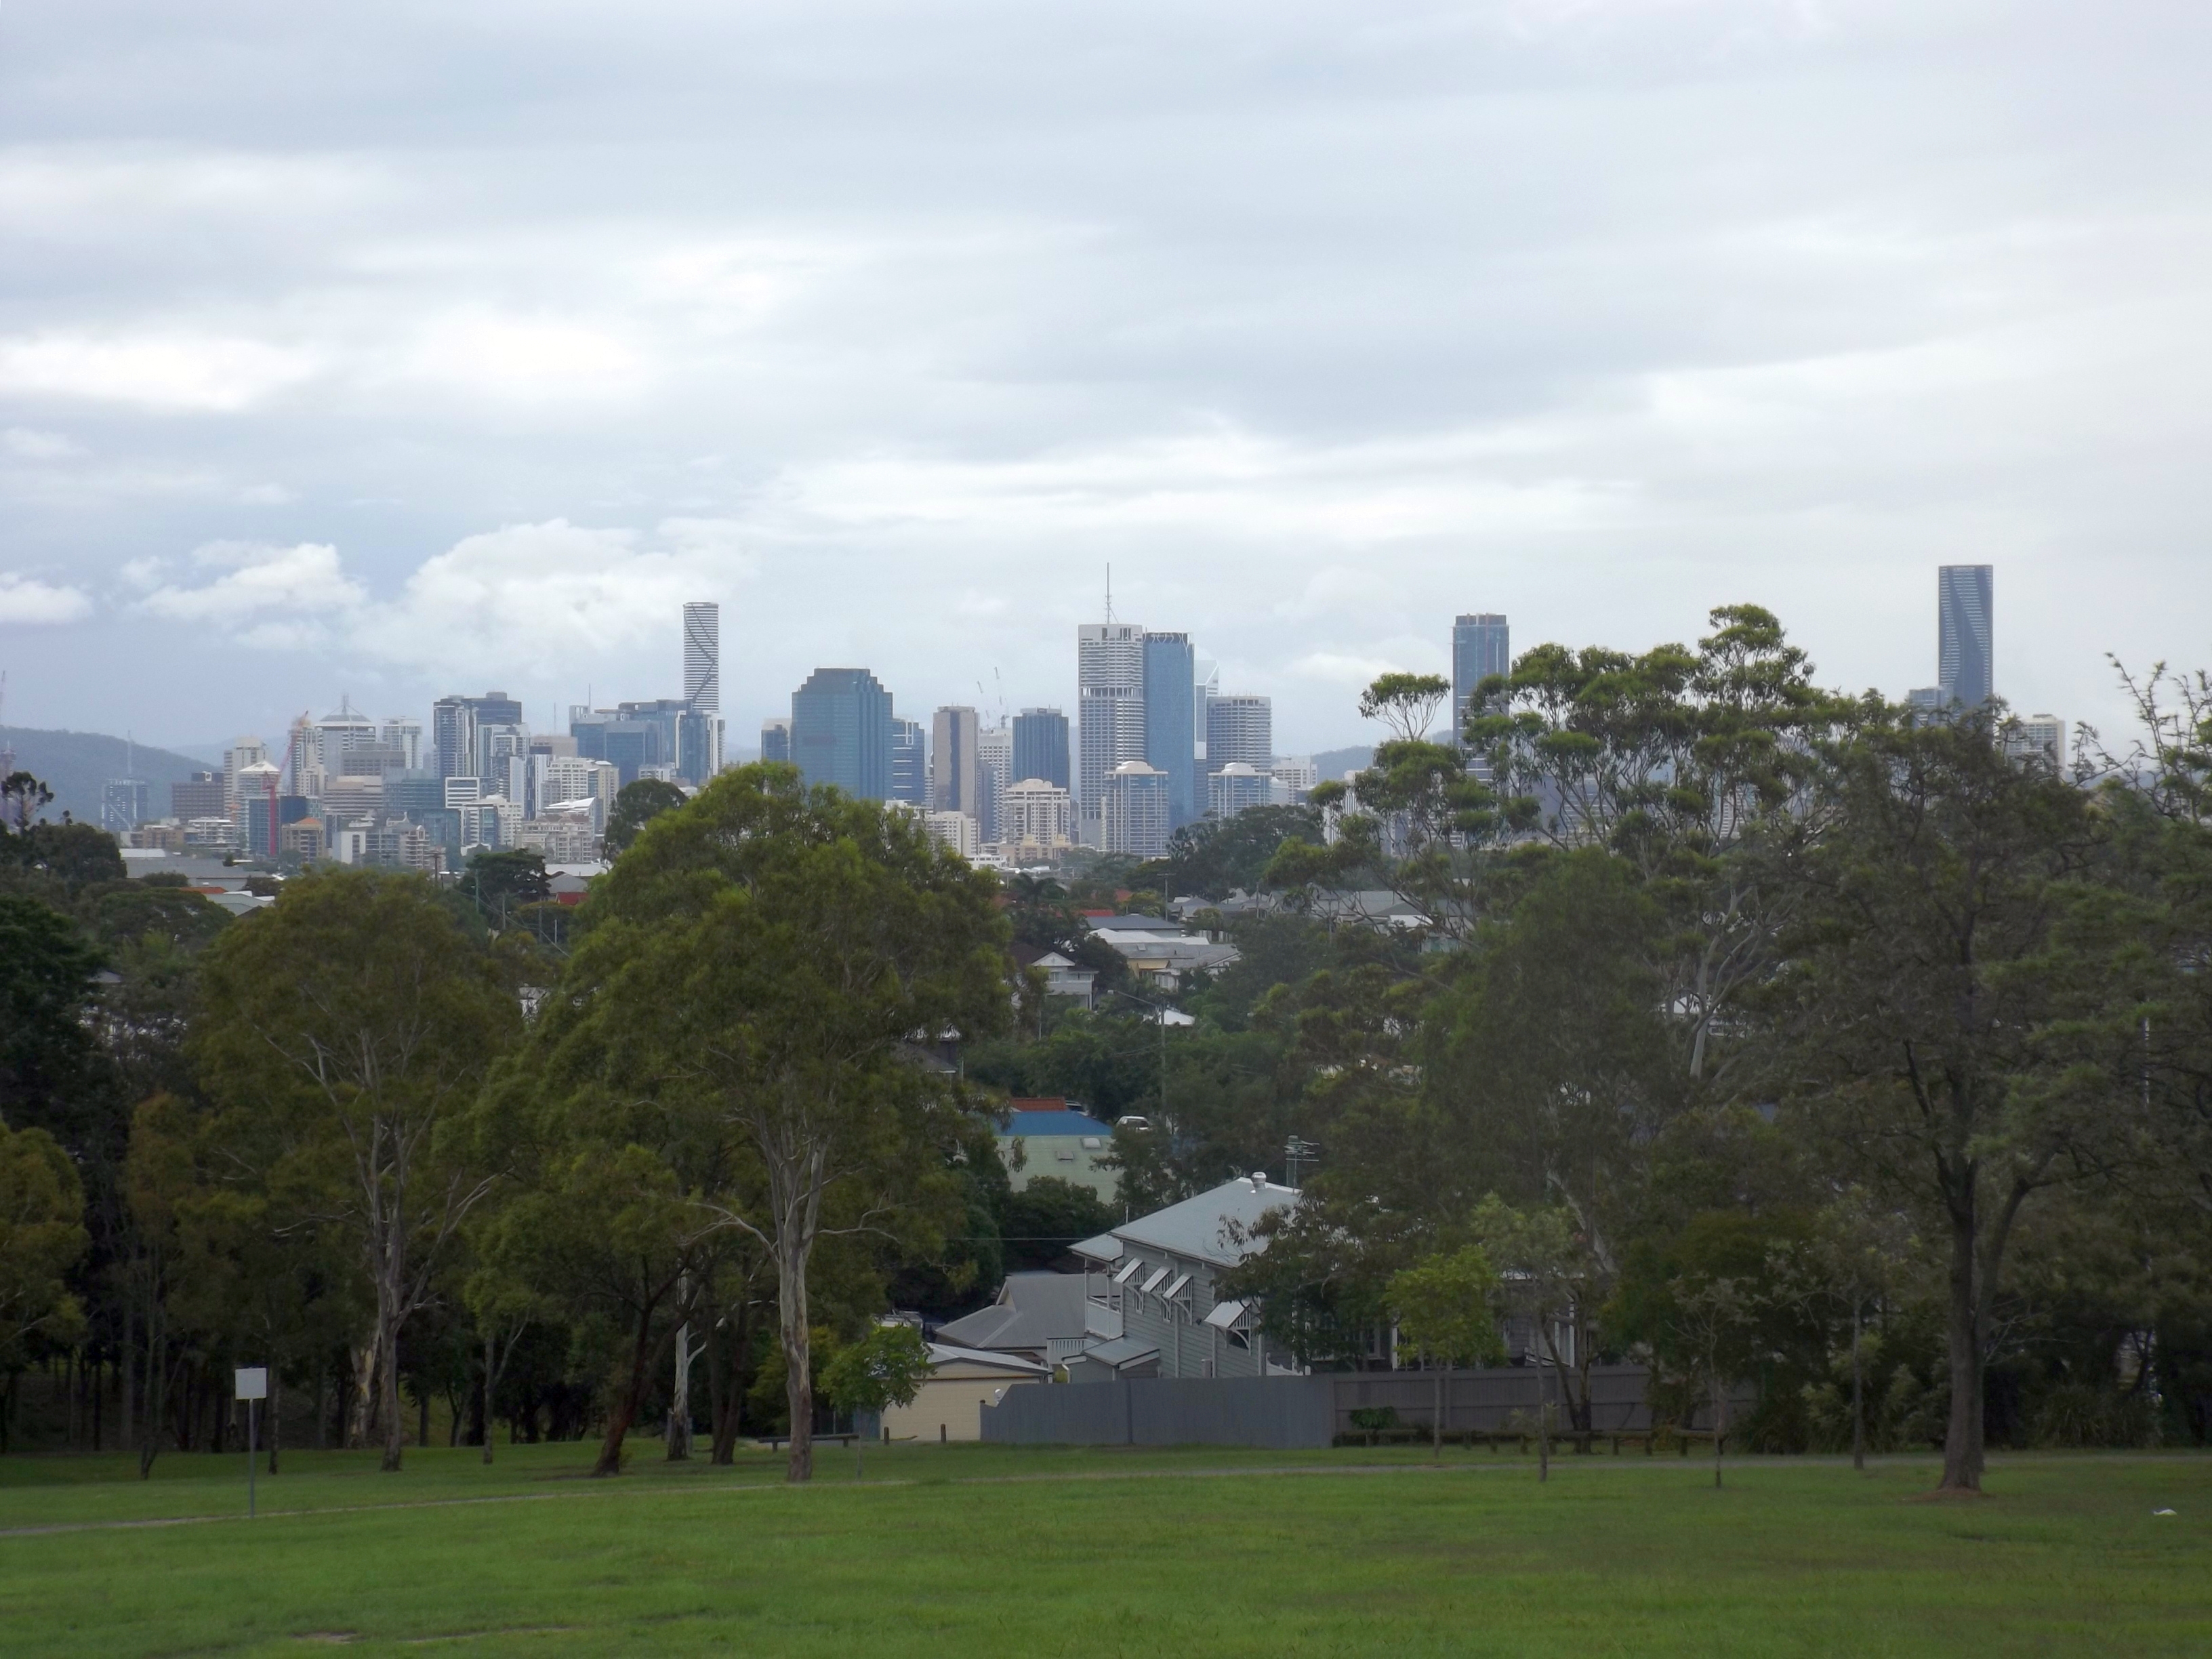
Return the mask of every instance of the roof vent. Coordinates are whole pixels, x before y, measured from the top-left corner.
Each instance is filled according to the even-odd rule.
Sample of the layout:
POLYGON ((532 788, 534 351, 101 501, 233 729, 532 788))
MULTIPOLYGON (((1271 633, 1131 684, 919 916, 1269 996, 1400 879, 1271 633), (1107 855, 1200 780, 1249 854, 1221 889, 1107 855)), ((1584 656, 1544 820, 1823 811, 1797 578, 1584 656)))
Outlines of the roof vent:
POLYGON ((1249 1177, 1253 1190, 1256 1193, 1263 1191, 1267 1184, 1267 1176, 1265 1171, 1254 1171, 1249 1177))

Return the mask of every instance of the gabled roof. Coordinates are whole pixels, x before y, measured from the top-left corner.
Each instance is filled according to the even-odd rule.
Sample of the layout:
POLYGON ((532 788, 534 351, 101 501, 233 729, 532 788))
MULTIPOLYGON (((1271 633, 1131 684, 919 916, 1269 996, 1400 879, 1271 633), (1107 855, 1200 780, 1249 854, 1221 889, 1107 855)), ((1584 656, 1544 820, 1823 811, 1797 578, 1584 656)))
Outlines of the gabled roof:
POLYGON ((1079 1338, 1085 1334, 1083 1276, 1039 1271, 1009 1274, 995 1304, 945 1324, 938 1332, 939 1341, 983 1350, 1043 1348, 1049 1340, 1079 1338))
POLYGON ((1268 1211, 1291 1209, 1299 1200, 1297 1189, 1239 1176, 1212 1190, 1112 1229, 1113 1236, 1136 1246, 1229 1267, 1264 1248, 1264 1241, 1251 1238, 1252 1229, 1268 1211), (1229 1234, 1232 1222, 1244 1235, 1243 1243, 1233 1242, 1229 1234))
POLYGON ((1136 1337, 1124 1337, 1112 1340, 1085 1350, 1073 1358, 1095 1360, 1115 1368, 1158 1356, 1158 1348, 1136 1337))
POLYGON ((1070 1247, 1073 1253, 1097 1263, 1110 1264, 1119 1260, 1125 1248, 1121 1242, 1109 1233, 1077 1243, 1070 1247))
POLYGON ((975 1364, 1031 1376, 1048 1377, 1051 1374, 1050 1367, 1013 1354, 978 1350, 951 1344, 933 1342, 928 1345, 928 1354, 933 1367, 955 1363, 975 1364))

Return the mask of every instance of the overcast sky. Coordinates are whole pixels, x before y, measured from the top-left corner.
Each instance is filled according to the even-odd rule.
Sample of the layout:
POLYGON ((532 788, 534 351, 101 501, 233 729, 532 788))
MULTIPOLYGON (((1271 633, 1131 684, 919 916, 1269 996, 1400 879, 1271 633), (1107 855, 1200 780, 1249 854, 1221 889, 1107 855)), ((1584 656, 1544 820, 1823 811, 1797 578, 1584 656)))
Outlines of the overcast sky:
POLYGON ((98 3, 10 7, 0 24, 0 650, 9 721, 209 744, 337 705, 419 714, 442 691, 509 690, 547 726, 573 702, 678 694, 681 601, 719 599, 733 747, 818 664, 872 666, 908 715, 978 696, 1073 707, 1074 625, 1101 616, 1108 563, 1121 618, 1189 631, 1231 690, 1272 693, 1285 753, 1362 739, 1356 688, 1382 667, 1443 670, 1455 611, 1506 611, 1516 645, 1693 640, 1711 605, 1752 599, 1777 610, 1832 684, 1901 693, 1934 680, 1936 566, 1996 565, 1997 689, 2021 709, 2120 724, 2104 653, 2212 666, 2209 14, 2185 4, 1713 0, 897 3, 98 3))

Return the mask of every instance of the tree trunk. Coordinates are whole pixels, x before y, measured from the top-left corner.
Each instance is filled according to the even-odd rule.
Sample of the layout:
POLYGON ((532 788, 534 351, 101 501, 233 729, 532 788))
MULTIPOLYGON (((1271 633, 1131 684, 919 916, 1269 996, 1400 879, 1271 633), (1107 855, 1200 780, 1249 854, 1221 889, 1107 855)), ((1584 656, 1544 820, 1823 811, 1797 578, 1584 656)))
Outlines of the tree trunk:
POLYGON ((1440 1462, 1444 1402, 1444 1373, 1440 1370, 1436 1373, 1435 1388, 1435 1399, 1432 1425, 1432 1461, 1440 1462))
POLYGON ((1723 1476, 1727 1418, 1726 1385, 1722 1377, 1716 1352, 1711 1368, 1711 1383, 1713 1393, 1715 1431, 1715 1487, 1717 1491, 1723 1489, 1723 1476))
POLYGON ((384 1328, 380 1335, 380 1398, 385 1443, 380 1466, 381 1472, 401 1471, 405 1428, 401 1416, 397 1367, 398 1318, 395 1315, 380 1320, 384 1328))
POLYGON ((647 1299, 640 1313, 627 1385, 610 1409, 605 1437, 592 1474, 595 1478, 619 1474, 624 1437, 635 1419, 651 1374, 666 1345, 653 1341, 651 1334, 658 1296, 647 1299))
POLYGON ((346 1449, 365 1449, 368 1443, 375 1396, 378 1343, 374 1334, 362 1345, 351 1350, 353 1375, 352 1402, 343 1441, 346 1449))
POLYGON ((488 1467, 494 1462, 494 1392, 495 1388, 497 1368, 495 1363, 495 1333, 487 1322, 481 1397, 482 1414, 482 1463, 488 1467))
POLYGON ((118 1447, 129 1447, 133 1443, 134 1371, 133 1332, 135 1322, 127 1301, 123 1314, 122 1334, 118 1358, 119 1382, 118 1400, 118 1447))
POLYGON ((779 1308, 781 1340, 786 1363, 787 1401, 789 1416, 790 1449, 786 1480, 791 1484, 809 1481, 813 1471, 811 1419, 813 1407, 805 1246, 793 1243, 787 1235, 778 1242, 779 1308))
POLYGON ((1547 1376, 1540 1357, 1536 1370, 1539 1386, 1539 1431, 1540 1484, 1548 1483, 1549 1427, 1549 1384, 1547 1376))
POLYGON ((1944 1467, 1939 1490, 1979 1492, 1984 1468, 1982 1376, 1973 1175, 1968 1173, 1963 1183, 1955 1183, 1950 1206, 1952 1255, 1948 1316, 1948 1340, 1951 1395, 1945 1443, 1944 1467))
POLYGON ((712 1463, 721 1467, 733 1464, 734 1443, 739 1435, 744 1402, 750 1378, 750 1328, 753 1304, 749 1297, 739 1303, 736 1310, 734 1329, 728 1337, 726 1360, 724 1342, 714 1341, 709 1346, 710 1385, 716 1395, 712 1463))
POLYGON ((1855 1294, 1851 1346, 1853 1434, 1853 1464, 1855 1470, 1863 1472, 1865 1451, 1865 1426, 1862 1357, 1862 1327, 1863 1303, 1855 1294))

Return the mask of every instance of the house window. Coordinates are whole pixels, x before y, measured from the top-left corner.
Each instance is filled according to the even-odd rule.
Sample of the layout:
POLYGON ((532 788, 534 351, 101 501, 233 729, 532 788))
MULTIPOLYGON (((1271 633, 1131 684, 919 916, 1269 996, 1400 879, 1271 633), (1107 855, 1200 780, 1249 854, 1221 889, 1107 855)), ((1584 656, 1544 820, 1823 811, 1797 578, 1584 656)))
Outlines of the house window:
POLYGON ((1231 1327, 1224 1333, 1226 1340, 1232 1347, 1248 1352, 1251 1346, 1249 1334, 1245 1331, 1231 1327))

